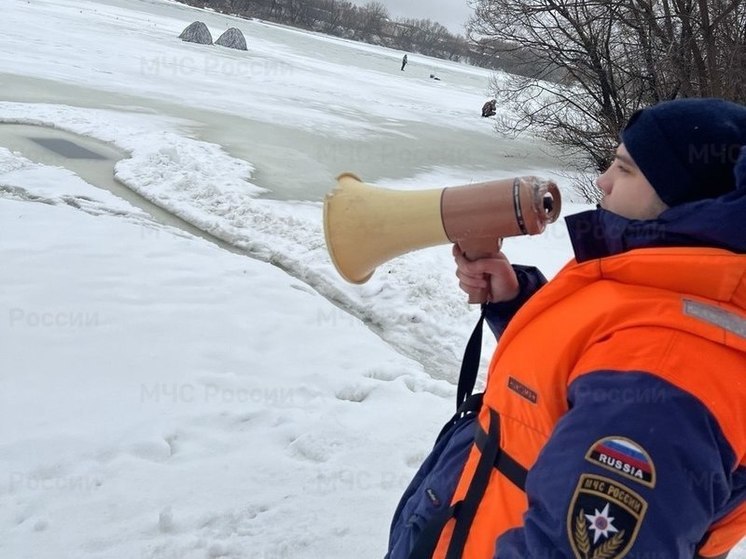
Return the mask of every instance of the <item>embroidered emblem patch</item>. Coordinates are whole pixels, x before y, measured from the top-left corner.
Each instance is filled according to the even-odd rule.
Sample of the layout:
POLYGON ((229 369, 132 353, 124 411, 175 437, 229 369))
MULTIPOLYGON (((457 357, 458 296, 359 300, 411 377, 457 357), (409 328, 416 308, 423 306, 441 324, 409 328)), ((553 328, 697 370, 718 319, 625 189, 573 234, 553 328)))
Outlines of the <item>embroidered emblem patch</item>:
POLYGON ((649 455, 640 445, 629 439, 621 437, 607 437, 598 441, 592 445, 585 458, 593 463, 653 488, 656 482, 655 467, 649 455))
POLYGON ((627 554, 637 537, 639 529, 647 508, 647 503, 641 496, 625 486, 605 477, 588 474, 582 474, 568 510, 567 523, 568 536, 576 559, 619 559, 627 554))

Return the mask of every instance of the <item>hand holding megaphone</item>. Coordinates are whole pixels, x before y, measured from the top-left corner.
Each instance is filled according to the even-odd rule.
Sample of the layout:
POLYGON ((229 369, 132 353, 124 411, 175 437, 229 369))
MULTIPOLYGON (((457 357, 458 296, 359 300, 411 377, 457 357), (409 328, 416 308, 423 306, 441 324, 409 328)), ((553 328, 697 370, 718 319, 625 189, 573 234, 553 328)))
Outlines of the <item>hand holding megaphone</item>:
MULTIPOLYGON (((345 279, 353 283, 364 283, 370 278, 377 266, 393 258, 414 250, 446 243, 457 243, 464 251, 466 257, 473 260, 497 252, 503 237, 539 234, 559 216, 561 205, 560 193, 555 183, 529 176, 498 180, 441 189, 402 191, 374 187, 361 182, 355 174, 345 173, 338 177, 338 184, 326 197, 324 203, 324 229, 328 251, 337 270, 345 279)), ((469 299, 472 304, 486 301, 486 291, 469 299)))

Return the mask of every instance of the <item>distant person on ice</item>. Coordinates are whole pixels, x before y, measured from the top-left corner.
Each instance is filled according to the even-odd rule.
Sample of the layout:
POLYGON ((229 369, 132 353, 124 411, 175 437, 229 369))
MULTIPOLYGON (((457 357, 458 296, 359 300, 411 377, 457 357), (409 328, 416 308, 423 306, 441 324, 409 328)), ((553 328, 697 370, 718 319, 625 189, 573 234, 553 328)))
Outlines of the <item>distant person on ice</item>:
POLYGON ((407 54, 405 54, 402 59, 401 67, 401 71, 404 71, 404 69, 408 62, 407 54))
POLYGON ((482 110, 482 117, 488 117, 496 115, 496 101, 497 100, 493 99, 488 101, 483 105, 482 110))

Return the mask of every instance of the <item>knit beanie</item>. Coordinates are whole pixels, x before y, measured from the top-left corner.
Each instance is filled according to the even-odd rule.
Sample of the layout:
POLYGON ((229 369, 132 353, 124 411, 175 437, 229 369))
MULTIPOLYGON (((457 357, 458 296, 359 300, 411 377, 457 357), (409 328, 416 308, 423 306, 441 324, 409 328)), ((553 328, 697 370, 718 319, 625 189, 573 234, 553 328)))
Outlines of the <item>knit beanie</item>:
POLYGON ((662 102, 633 113, 621 135, 621 140, 634 161, 660 197, 669 207, 693 201, 717 197, 736 188, 734 167, 742 148, 746 143, 746 106, 720 99, 706 98, 688 98, 662 102))
POLYGON ((746 145, 741 150, 741 154, 736 164, 735 169, 735 175, 736 187, 737 189, 746 191, 746 145))

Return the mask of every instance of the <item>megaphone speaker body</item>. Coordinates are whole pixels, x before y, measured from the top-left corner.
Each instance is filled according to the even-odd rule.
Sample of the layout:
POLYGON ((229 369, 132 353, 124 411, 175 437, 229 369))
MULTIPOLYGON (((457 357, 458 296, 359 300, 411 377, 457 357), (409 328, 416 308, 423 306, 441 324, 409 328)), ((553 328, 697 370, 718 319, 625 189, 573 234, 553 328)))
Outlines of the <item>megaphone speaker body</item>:
POLYGON ((403 191, 373 187, 364 183, 351 172, 339 175, 337 187, 326 196, 324 203, 324 229, 328 251, 336 268, 343 277, 353 283, 365 283, 379 265, 397 256, 419 249, 457 241, 470 259, 496 252, 503 237, 541 233, 547 225, 558 218, 560 207, 560 192, 554 183, 530 177, 520 177, 441 189, 403 191))
POLYGON ((377 266, 393 258, 414 250, 449 242, 440 216, 441 190, 400 191, 373 187, 361 182, 354 174, 346 173, 338 177, 338 186, 324 201, 324 226, 327 245, 332 260, 340 274, 351 283, 364 283, 370 278, 377 266))

